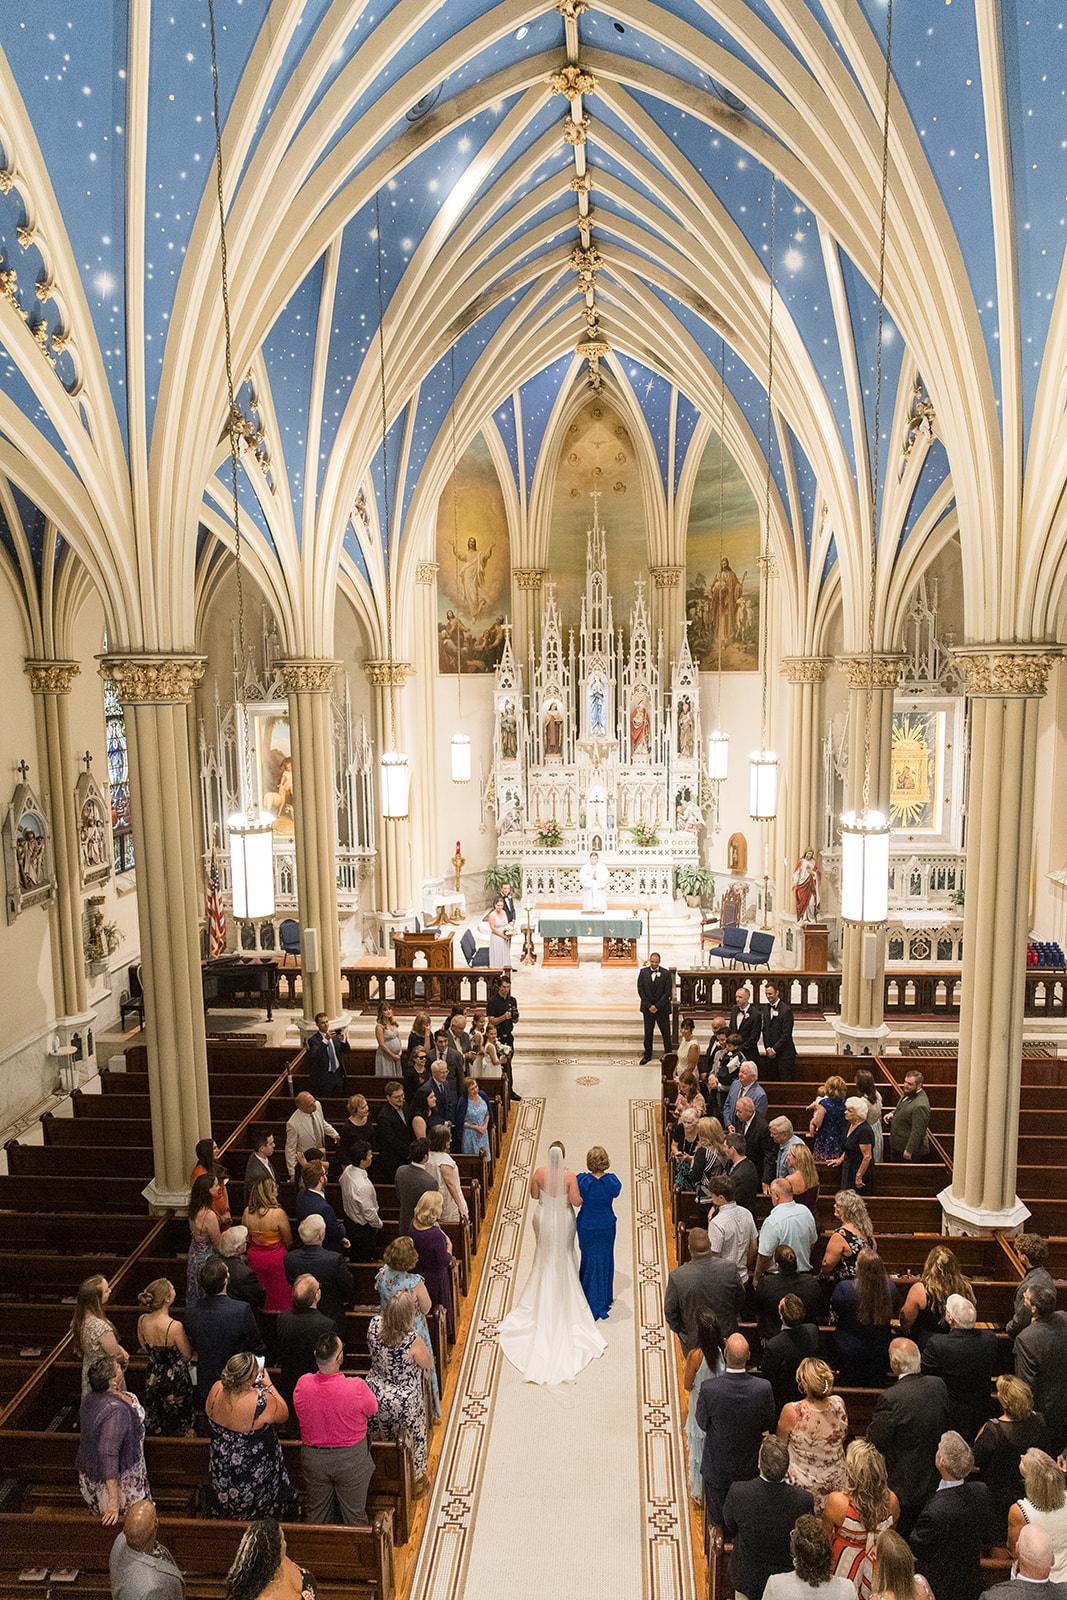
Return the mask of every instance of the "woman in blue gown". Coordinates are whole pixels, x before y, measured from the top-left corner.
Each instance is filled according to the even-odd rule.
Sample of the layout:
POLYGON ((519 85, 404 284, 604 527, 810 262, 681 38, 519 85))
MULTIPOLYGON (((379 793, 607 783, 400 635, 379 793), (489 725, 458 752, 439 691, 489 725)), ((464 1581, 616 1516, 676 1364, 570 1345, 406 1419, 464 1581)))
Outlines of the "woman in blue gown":
POLYGON ((614 1249, 616 1226, 613 1202, 621 1194, 621 1182, 609 1169, 609 1158, 602 1146, 594 1146, 587 1154, 587 1171, 576 1175, 582 1202, 577 1218, 577 1233, 581 1256, 580 1281, 594 1319, 599 1320, 608 1318, 613 1301, 614 1249))

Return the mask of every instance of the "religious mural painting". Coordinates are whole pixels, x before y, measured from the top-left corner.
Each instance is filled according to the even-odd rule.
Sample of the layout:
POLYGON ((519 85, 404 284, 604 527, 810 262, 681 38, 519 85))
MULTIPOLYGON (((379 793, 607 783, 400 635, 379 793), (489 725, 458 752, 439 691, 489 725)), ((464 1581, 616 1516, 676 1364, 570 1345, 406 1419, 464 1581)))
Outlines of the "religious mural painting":
POLYGON ((913 833, 936 833, 940 831, 944 791, 941 771, 944 758, 945 712, 910 710, 893 712, 890 776, 890 818, 892 826, 913 833))
POLYGON ((510 546, 506 510, 497 471, 483 435, 479 433, 458 462, 455 484, 449 482, 438 502, 436 541, 438 624, 438 670, 445 675, 494 673, 504 650, 504 627, 510 616, 510 546))
MULTIPOLYGON (((586 535, 593 519, 592 492, 599 492, 599 518, 610 529, 611 559, 606 572, 605 602, 610 598, 616 618, 626 620, 634 600, 633 577, 648 570, 649 556, 642 497, 639 459, 628 429, 617 412, 599 395, 585 401, 566 429, 561 445, 552 500, 548 566, 554 583, 564 639, 569 628, 579 628, 582 602, 586 595, 586 535)), ((611 709, 605 701, 604 710, 605 725, 611 709)))
POLYGON ((294 832, 294 782, 290 727, 287 711, 280 707, 256 707, 251 710, 251 735, 258 792, 257 798, 260 810, 271 818, 276 832, 279 836, 292 836, 294 832))
POLYGON ((691 652, 701 670, 757 672, 759 668, 759 516, 755 498, 729 452, 723 462, 721 531, 719 516, 720 494, 720 441, 713 435, 706 445, 697 472, 689 509, 686 551, 686 612, 691 652))

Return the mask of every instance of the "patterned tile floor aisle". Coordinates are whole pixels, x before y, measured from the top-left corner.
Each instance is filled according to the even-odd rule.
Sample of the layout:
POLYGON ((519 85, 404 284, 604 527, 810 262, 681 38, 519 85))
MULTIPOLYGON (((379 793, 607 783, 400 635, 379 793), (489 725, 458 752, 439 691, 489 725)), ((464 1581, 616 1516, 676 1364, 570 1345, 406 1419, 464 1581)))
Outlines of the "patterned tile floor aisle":
POLYGON ((508 1165, 445 1439, 412 1588, 411 1600, 495 1600, 557 1593, 571 1600, 599 1600, 606 1594, 689 1600, 693 1592, 676 1364, 661 1322, 665 1240, 657 1191, 658 1069, 604 1057, 578 1065, 565 1059, 524 1072, 508 1165), (592 1143, 604 1143, 622 1184, 616 1252, 615 1306, 604 1329, 609 1349, 571 1384, 555 1393, 526 1383, 497 1350, 495 1328, 524 1284, 534 1249, 526 1193, 529 1174, 556 1137, 566 1144, 569 1166, 580 1168, 592 1143))

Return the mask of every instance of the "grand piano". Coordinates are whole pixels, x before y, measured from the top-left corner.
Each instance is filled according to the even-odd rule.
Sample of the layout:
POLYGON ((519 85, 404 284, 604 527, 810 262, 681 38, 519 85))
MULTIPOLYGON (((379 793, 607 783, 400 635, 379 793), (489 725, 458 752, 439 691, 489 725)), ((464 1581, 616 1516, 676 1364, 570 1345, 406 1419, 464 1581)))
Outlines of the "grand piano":
POLYGON ((258 957, 253 959, 231 956, 225 956, 202 964, 203 1000, 205 1012, 213 1007, 244 1005, 259 1008, 265 1007, 268 1021, 272 1020, 272 1009, 277 997, 278 963, 275 959, 258 957))

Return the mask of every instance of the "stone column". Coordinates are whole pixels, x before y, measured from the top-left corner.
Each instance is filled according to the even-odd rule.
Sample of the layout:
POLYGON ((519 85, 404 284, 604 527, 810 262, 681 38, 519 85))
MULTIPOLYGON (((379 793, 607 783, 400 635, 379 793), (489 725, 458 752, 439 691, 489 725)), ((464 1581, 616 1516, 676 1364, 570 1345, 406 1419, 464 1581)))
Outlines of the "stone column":
MULTIPOLYGON (((895 653, 846 657, 845 664, 850 693, 848 774, 846 788, 846 810, 861 812, 864 804, 865 753, 865 722, 870 696, 870 733, 868 801, 870 809, 889 814, 890 766, 894 692, 903 658, 895 653)), ((842 983, 840 1017, 832 1020, 839 1048, 848 1053, 874 1053, 890 1031, 883 1021, 885 955, 885 931, 843 926, 841 946, 842 983)))
POLYGON ((205 657, 192 655, 108 655, 101 658, 101 672, 113 681, 125 712, 136 857, 137 900, 141 943, 155 1176, 145 1192, 151 1206, 183 1205, 187 1199, 191 1149, 211 1131, 199 936, 201 877, 194 834, 188 718, 193 689, 203 674, 205 657))
POLYGON ((423 878, 440 876, 437 800, 436 683, 438 663, 437 654, 437 563, 426 561, 417 564, 414 597, 414 628, 416 729, 419 733, 419 760, 413 764, 411 845, 413 885, 416 911, 420 914, 423 878))
POLYGON ((796 910, 792 889, 792 874, 795 863, 809 846, 817 847, 822 834, 820 814, 820 775, 822 686, 831 663, 828 657, 789 657, 782 660, 781 670, 791 688, 789 712, 789 740, 786 772, 783 841, 779 859, 777 896, 779 908, 788 919, 796 910))
POLYGON ((306 971, 306 947, 302 941, 302 1002, 305 1019, 311 1020, 322 1010, 335 1017, 341 1009, 340 950, 336 880, 336 830, 331 698, 334 677, 341 663, 333 660, 303 659, 278 662, 288 700, 294 785, 294 828, 299 916, 302 929, 315 929, 318 937, 318 971, 306 971))
POLYGON ((93 1017, 87 1006, 81 917, 82 909, 78 825, 75 807, 75 779, 69 721, 69 696, 73 680, 81 671, 79 662, 31 659, 24 664, 33 692, 39 756, 51 813, 57 891, 55 916, 49 918, 53 957, 57 1021, 70 1024, 82 1023, 93 1017))
POLYGON ((674 659, 680 649, 684 608, 684 566, 659 565, 651 568, 650 617, 653 650, 655 650, 660 632, 662 632, 665 665, 674 659))
MULTIPOLYGON (((376 802, 378 806, 381 847, 378 856, 378 892, 379 910, 386 912, 410 908, 411 903, 410 840, 409 818, 388 822, 381 814, 380 779, 376 773, 376 802)), ((377 757, 394 748, 407 754, 410 767, 414 770, 412 751, 405 746, 399 702, 396 703, 396 728, 393 723, 394 696, 398 695, 412 670, 411 664, 404 661, 369 660, 363 663, 365 673, 374 691, 377 757)))
POLYGON ((1019 1226, 1029 1213, 1015 1195, 1030 861, 1032 841, 1039 700, 1046 691, 1049 669, 1059 652, 1054 646, 1009 644, 966 647, 955 653, 967 674, 971 705, 967 867, 965 888, 963 962, 953 1174, 952 1184, 940 1196, 947 1232, 974 1233, 1019 1226))
POLYGON ((538 636, 541 603, 540 591, 547 572, 543 569, 530 569, 512 568, 513 650, 516 662, 525 669, 528 659, 529 640, 532 633, 536 650, 539 643, 538 636))

